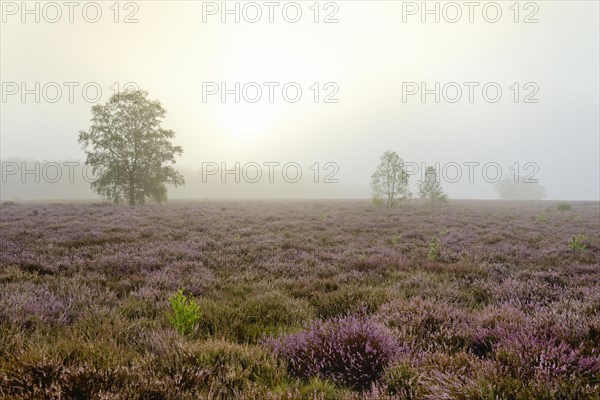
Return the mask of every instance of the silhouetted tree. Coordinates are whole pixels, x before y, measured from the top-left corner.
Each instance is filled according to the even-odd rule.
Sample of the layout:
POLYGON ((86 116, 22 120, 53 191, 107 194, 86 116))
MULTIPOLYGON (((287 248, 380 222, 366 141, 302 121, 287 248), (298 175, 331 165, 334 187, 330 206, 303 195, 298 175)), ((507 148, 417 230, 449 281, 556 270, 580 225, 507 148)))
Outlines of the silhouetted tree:
POLYGON ((388 150, 381 156, 381 160, 376 170, 372 175, 372 179, 371 184, 373 192, 373 199, 377 202, 385 202, 387 208, 391 207, 397 200, 402 200, 412 197, 408 185, 408 180, 409 176, 405 170, 403 161, 395 151, 388 150))
POLYGON ((176 133, 162 128, 161 123, 167 113, 158 100, 148 100, 148 92, 140 90, 127 90, 127 91, 113 95, 105 105, 96 105, 92 107, 91 128, 87 131, 80 131, 79 141, 86 154, 86 164, 90 166, 97 178, 91 185, 94 191, 116 203, 120 203, 127 199, 130 205, 143 204, 149 197, 158 202, 166 201, 167 184, 176 186, 184 184, 183 176, 174 169, 175 156, 182 154, 182 148, 171 143, 176 133))
POLYGON ((426 170, 424 178, 418 185, 419 193, 421 199, 429 199, 432 205, 438 202, 445 202, 447 199, 447 195, 445 194, 437 177, 437 172, 433 166, 429 166, 426 170))
POLYGON ((522 177, 518 178, 512 176, 504 178, 495 184, 495 187, 499 195, 499 199, 526 200, 542 200, 545 196, 545 188, 537 182, 531 182, 522 177))

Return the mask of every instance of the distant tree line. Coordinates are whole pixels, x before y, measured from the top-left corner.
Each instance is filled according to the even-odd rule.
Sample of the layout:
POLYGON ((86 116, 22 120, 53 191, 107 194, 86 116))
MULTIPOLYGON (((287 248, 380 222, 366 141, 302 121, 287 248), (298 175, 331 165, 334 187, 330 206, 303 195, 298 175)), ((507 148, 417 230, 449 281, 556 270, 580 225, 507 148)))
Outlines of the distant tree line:
MULTIPOLYGON (((403 160, 395 151, 389 150, 382 154, 379 164, 371 177, 371 184, 374 203, 377 205, 384 205, 389 208, 398 203, 412 198, 412 194, 409 187, 409 175, 406 170, 403 160)), ((421 199, 426 199, 433 205, 447 201, 447 196, 443 190, 434 167, 430 166, 425 170, 424 179, 418 183, 418 194, 421 199)))
MULTIPOLYGON (((382 154, 379 164, 371 177, 371 185, 374 204, 388 208, 412 198, 409 183, 410 174, 406 170, 404 161, 395 151, 389 150, 382 154)), ((500 199, 523 200, 542 200, 545 196, 545 188, 536 181, 530 181, 522 177, 509 176, 502 179, 495 184, 495 188, 498 193, 500 199)), ((436 169, 432 166, 427 166, 423 178, 417 185, 419 198, 426 200, 432 205, 443 203, 449 198, 442 188, 436 169)))
POLYGON ((499 199, 510 200, 540 200, 545 198, 545 188, 536 181, 530 181, 523 177, 509 176, 511 177, 506 177, 495 184, 495 188, 499 195, 499 199))

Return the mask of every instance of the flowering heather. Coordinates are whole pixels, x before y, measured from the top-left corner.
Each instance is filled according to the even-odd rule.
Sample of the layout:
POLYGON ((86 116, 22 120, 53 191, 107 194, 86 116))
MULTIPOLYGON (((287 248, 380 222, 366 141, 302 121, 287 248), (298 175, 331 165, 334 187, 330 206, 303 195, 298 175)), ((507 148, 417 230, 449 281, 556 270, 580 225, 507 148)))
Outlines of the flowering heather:
POLYGON ((5 320, 18 321, 24 323, 32 322, 37 319, 41 322, 46 323, 56 322, 61 323, 67 323, 72 319, 73 315, 68 299, 60 298, 48 288, 28 282, 24 282, 21 284, 8 284, 3 286, 0 305, 0 321, 5 320))
POLYGON ((318 321, 304 331, 271 342, 276 353, 287 361, 289 370, 293 375, 303 378, 318 377, 329 379, 336 383, 349 386, 356 389, 365 389, 380 377, 384 369, 401 350, 397 341, 388 329, 369 319, 356 316, 341 317, 326 322, 318 321))
POLYGON ((437 208, 413 201, 387 211, 359 201, 206 201, 132 207, 90 203, 0 205, 0 398, 33 399, 205 399, 600 399, 600 210, 598 202, 572 202, 570 209, 560 209, 552 202, 452 201, 437 208), (172 312, 169 299, 180 290, 196 299, 200 317, 183 336, 169 320, 172 312), (436 241, 436 257, 429 257, 433 237, 436 241))

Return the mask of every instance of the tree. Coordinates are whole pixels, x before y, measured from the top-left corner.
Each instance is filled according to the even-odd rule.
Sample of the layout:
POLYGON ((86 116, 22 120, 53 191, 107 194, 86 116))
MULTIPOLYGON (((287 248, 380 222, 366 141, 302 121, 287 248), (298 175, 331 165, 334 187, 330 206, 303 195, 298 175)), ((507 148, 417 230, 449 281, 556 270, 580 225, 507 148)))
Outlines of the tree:
POLYGON ((127 90, 112 96, 105 105, 96 105, 92 107, 91 128, 87 131, 80 131, 78 140, 86 154, 86 165, 90 166, 96 178, 90 185, 94 191, 118 204, 128 199, 130 205, 143 204, 149 197, 160 203, 166 200, 167 184, 176 186, 184 184, 183 176, 174 169, 175 156, 182 154, 182 148, 171 143, 176 133, 162 128, 161 123, 167 113, 158 100, 148 100, 148 92, 140 90, 127 90))
POLYGON ((545 188, 536 181, 531 181, 526 178, 513 176, 509 177, 506 177, 496 183, 495 187, 500 199, 521 200, 542 200, 545 196, 545 188))
POLYGON ((433 166, 429 166, 426 170, 424 178, 418 185, 419 193, 421 199, 429 199, 432 205, 436 202, 444 202, 447 200, 447 196, 444 192, 437 177, 437 172, 433 166))
POLYGON ((409 176, 404 168, 404 162, 395 151, 388 150, 381 156, 380 163, 375 171, 372 175, 372 187, 374 200, 380 202, 385 202, 387 208, 391 207, 397 200, 402 200, 412 197, 408 185, 408 180, 409 176))

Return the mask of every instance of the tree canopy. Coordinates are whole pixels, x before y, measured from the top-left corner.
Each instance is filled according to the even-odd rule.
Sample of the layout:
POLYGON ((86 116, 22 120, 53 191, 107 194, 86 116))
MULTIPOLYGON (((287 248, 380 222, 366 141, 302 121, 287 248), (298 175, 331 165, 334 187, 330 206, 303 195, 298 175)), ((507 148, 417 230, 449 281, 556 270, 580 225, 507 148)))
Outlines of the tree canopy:
POLYGON ((409 176, 404 167, 404 162, 395 151, 387 150, 381 157, 380 162, 376 170, 372 175, 372 179, 371 184, 373 193, 373 197, 376 202, 385 202, 387 208, 391 207, 396 201, 406 199, 412 197, 408 185, 408 180, 409 176))
POLYGON ((160 127, 166 112, 159 101, 148 99, 148 92, 141 90, 128 90, 112 96, 105 105, 93 105, 90 130, 79 132, 79 142, 86 153, 86 165, 90 166, 96 178, 91 184, 92 190, 118 204, 128 199, 130 205, 141 204, 150 198, 158 202, 166 201, 167 185, 177 186, 184 184, 183 176, 174 169, 175 157, 182 154, 182 147, 171 144, 176 132, 160 127))
POLYGON ((437 202, 444 202, 447 200, 447 196, 444 192, 438 179, 436 170, 433 166, 429 166, 426 170, 424 178, 418 185, 420 199, 426 199, 430 200, 431 204, 435 204, 437 202))

